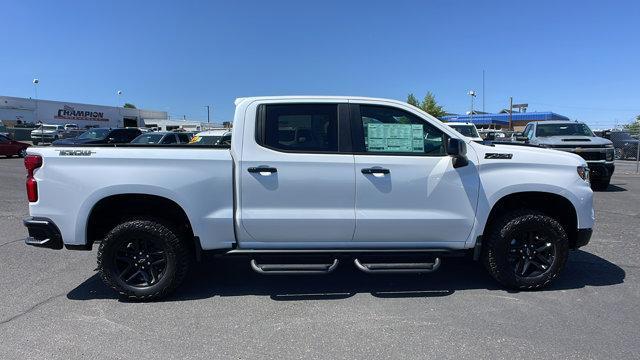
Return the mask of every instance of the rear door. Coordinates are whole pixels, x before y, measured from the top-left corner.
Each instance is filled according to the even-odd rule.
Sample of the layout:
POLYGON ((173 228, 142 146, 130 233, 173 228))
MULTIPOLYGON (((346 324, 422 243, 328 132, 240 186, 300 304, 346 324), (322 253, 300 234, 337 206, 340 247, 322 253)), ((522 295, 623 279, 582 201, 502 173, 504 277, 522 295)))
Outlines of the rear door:
POLYGON ((257 107, 257 125, 254 129, 245 127, 240 174, 240 183, 241 228, 237 235, 242 246, 256 248, 265 247, 294 246, 298 244, 321 247, 340 246, 352 240, 355 224, 355 196, 354 157, 352 153, 340 154, 340 150, 350 152, 348 141, 340 141, 340 134, 347 135, 339 122, 348 122, 348 106, 345 101, 341 104, 329 101, 325 103, 282 103, 262 104, 257 107))
POLYGON ((452 158, 446 154, 445 145, 449 136, 425 119, 413 113, 396 107, 364 104, 360 105, 351 105, 353 144, 355 154, 356 200, 356 229, 353 242, 378 244, 387 243, 395 248, 403 243, 409 247, 419 243, 431 246, 462 247, 472 229, 478 200, 479 178, 473 154, 469 154, 469 165, 454 168, 452 158))

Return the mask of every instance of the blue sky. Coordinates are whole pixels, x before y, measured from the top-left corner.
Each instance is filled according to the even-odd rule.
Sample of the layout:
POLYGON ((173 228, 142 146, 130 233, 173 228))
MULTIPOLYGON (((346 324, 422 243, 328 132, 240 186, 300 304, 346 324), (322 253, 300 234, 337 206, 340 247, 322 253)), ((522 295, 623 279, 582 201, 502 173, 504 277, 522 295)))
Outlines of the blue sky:
POLYGON ((356 95, 405 99, 410 91, 420 97, 430 89, 446 110, 459 114, 469 109, 468 89, 477 90, 476 108, 482 109, 482 70, 486 70, 485 110, 496 111, 507 106, 509 95, 517 102, 529 102, 531 111, 553 111, 602 127, 631 121, 640 111, 640 1, 387 1, 100 1, 3 1, 0 28, 3 38, 0 54, 0 95, 33 97, 33 76, 40 78, 39 98, 113 105, 119 102, 115 91, 124 91, 120 103, 127 101, 144 108, 168 111, 172 116, 206 120, 205 104, 214 106, 214 121, 232 119, 234 98, 241 96, 299 94, 356 95))

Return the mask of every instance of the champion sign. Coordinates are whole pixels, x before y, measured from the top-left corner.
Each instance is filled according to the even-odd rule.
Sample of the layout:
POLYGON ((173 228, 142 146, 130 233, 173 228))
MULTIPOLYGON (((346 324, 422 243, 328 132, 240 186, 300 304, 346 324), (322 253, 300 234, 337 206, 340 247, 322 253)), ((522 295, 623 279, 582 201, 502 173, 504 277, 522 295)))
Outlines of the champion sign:
POLYGON ((101 121, 109 121, 109 119, 104 117, 104 112, 90 111, 75 110, 72 106, 65 105, 62 109, 58 109, 57 115, 53 118, 59 119, 78 120, 101 121))

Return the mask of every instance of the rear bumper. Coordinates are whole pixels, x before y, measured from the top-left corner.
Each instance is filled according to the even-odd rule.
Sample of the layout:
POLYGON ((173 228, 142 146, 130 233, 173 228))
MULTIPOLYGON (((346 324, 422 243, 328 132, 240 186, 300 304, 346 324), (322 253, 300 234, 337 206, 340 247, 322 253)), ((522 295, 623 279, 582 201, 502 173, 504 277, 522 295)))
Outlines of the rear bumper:
POLYGON ((61 234, 56 225, 48 218, 36 217, 29 217, 23 220, 23 224, 27 227, 29 235, 25 240, 25 243, 32 246, 59 250, 63 248, 63 242, 61 234))
POLYGON ((588 228, 590 229, 577 229, 574 247, 575 249, 579 248, 588 244, 592 235, 592 229, 588 228))

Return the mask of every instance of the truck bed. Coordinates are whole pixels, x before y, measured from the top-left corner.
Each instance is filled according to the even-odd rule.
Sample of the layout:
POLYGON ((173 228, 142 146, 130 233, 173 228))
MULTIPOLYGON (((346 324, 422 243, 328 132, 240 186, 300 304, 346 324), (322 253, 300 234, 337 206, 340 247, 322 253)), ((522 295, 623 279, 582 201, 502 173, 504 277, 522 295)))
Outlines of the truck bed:
POLYGON ((234 242, 233 227, 233 203, 232 160, 229 150, 222 147, 183 145, 117 145, 110 144, 96 146, 82 145, 51 147, 32 147, 28 153, 43 156, 43 166, 35 172, 35 177, 38 182, 40 196, 37 202, 29 204, 31 216, 49 218, 57 224, 64 239, 73 239, 73 244, 86 244, 86 222, 97 200, 117 194, 142 194, 163 197, 181 205, 192 222, 194 234, 200 238, 203 250, 230 246, 234 242))

